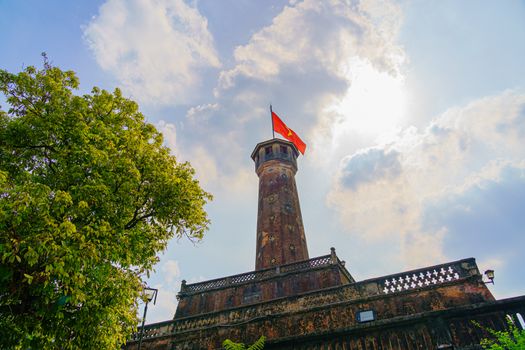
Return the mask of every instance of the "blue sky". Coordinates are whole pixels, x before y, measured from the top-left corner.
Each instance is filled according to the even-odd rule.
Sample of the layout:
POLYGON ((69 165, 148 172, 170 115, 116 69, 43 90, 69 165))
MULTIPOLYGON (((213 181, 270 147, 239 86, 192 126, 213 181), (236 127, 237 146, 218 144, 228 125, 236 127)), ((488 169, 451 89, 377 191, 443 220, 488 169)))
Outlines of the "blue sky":
POLYGON ((0 5, 0 67, 15 72, 28 65, 41 65, 40 53, 45 51, 55 65, 78 72, 82 94, 97 86, 110 90, 120 86, 126 96, 138 101, 148 120, 164 132, 166 144, 180 160, 191 162, 203 187, 214 194, 215 200, 207 206, 213 224, 201 244, 173 239, 147 283, 160 289, 158 304, 149 309, 148 323, 172 318, 181 279, 192 282, 249 271, 254 269, 257 181, 250 155, 255 145, 271 136, 269 105, 308 143, 307 153, 299 159, 298 185, 305 228, 311 257, 327 254, 331 245, 357 280, 473 256, 482 270, 492 268, 496 271, 496 284, 489 289, 499 298, 525 294, 523 251, 525 244, 525 64, 525 3, 521 1, 292 1, 198 0, 13 1, 1 0, 0 5))

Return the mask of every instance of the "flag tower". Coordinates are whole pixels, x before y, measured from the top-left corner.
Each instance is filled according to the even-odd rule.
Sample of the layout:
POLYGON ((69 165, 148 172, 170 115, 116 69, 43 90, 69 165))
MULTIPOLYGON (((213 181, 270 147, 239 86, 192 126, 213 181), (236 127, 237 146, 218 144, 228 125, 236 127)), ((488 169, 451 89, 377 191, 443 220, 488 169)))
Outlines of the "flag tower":
MULTIPOLYGON (((303 153, 307 145, 272 111, 273 130, 282 135, 286 140, 275 138, 257 144, 251 156, 255 163, 255 170, 259 178, 259 190, 256 241, 256 270, 189 284, 183 280, 177 298, 177 309, 172 320, 144 326, 132 336, 125 348, 131 350, 142 344, 149 350, 219 349, 225 339, 252 343, 262 334, 269 338, 264 348, 281 350, 344 349, 394 350, 411 349, 478 349, 480 338, 490 336, 483 329, 506 330, 509 320, 519 325, 518 319, 525 314, 525 296, 495 300, 473 258, 469 258, 387 275, 356 281, 331 247, 328 255, 309 258, 295 179, 299 152, 303 153), (474 325, 473 320, 485 328, 474 325)), ((199 261, 205 270, 206 263, 213 264, 209 257, 201 257, 199 261)), ((363 264, 374 256, 353 260, 363 264)))
POLYGON ((251 156, 255 163, 255 170, 259 178, 259 187, 256 250, 256 270, 272 267, 309 259, 297 188, 295 181, 295 175, 297 171, 297 159, 299 152, 293 143, 275 138, 270 140, 257 144, 251 156))

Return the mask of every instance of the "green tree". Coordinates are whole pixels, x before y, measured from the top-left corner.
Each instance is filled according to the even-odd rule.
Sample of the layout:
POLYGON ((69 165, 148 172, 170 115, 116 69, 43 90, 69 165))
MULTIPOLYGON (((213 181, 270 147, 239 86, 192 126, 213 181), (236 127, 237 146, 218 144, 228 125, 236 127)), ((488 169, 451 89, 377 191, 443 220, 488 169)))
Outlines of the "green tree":
MULTIPOLYGON (((508 331, 498 331, 491 329, 485 329, 491 335, 491 339, 484 339, 480 342, 483 349, 490 350, 525 350, 525 329, 519 329, 513 322, 509 321, 508 323, 509 327, 508 331)), ((480 325, 476 323, 478 326, 480 325)))
POLYGON ((143 287, 142 278, 150 272, 169 239, 175 236, 200 240, 209 223, 203 207, 211 199, 194 178, 194 171, 188 163, 178 163, 163 144, 162 135, 150 124, 146 123, 136 103, 123 97, 118 88, 112 93, 96 88, 89 94, 81 96, 73 94, 79 84, 74 72, 61 70, 50 65, 44 55, 44 69, 29 67, 16 75, 0 69, 0 88, 10 108, 0 114, 0 349, 115 349, 121 346, 137 324, 137 300, 143 287))
POLYGON ((237 343, 232 341, 228 339, 224 340, 222 344, 225 349, 228 350, 261 350, 264 348, 264 344, 266 339, 265 336, 261 336, 257 341, 247 348, 246 347, 244 343, 237 343))

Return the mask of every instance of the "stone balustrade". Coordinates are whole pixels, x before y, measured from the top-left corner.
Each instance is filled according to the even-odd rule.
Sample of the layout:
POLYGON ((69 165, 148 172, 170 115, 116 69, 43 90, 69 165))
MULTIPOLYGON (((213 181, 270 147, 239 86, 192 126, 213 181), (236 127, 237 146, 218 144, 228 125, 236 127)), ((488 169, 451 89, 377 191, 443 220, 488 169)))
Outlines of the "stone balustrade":
MULTIPOLYGON (((428 290, 440 285, 446 286, 459 283, 469 278, 482 280, 473 258, 470 258, 444 264, 418 269, 344 285, 306 293, 298 296, 291 303, 286 297, 259 303, 248 307, 240 307, 227 310, 183 318, 145 326, 144 339, 188 332, 215 326, 220 327, 229 327, 286 312, 290 309, 290 303, 296 304, 294 308, 305 310, 323 305, 356 301, 377 297, 428 290)), ((326 266, 334 263, 343 264, 332 254, 308 260, 283 266, 278 269, 268 269, 185 286, 184 292, 196 292, 256 281, 280 273, 285 273, 326 266)), ((130 340, 138 340, 138 331, 130 340)))
POLYGON ((192 284, 186 284, 184 280, 179 295, 186 295, 194 293, 200 293, 211 290, 229 287, 260 281, 277 276, 278 275, 288 273, 293 273, 305 270, 310 270, 314 268, 320 268, 328 266, 332 264, 340 264, 342 267, 342 262, 332 254, 302 261, 261 270, 220 278, 192 284))

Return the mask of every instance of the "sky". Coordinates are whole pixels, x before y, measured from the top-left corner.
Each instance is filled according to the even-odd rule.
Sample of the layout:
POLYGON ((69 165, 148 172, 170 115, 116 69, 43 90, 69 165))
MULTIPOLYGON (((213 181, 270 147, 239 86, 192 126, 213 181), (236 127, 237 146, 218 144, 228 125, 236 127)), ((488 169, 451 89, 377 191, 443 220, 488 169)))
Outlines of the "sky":
POLYGON ((272 137, 269 105, 308 144, 306 154, 298 159, 299 170, 296 177, 310 257, 329 254, 331 246, 357 281, 474 256, 481 270, 495 269, 495 284, 488 286, 497 299, 525 294, 525 270, 523 262, 525 232, 525 1, 442 1, 230 0, 118 0, 76 1, 0 0, 0 67, 16 73, 29 65, 42 66, 41 52, 46 52, 53 65, 76 71, 81 83, 79 94, 88 93, 94 85, 111 91, 119 87, 126 96, 138 102, 147 120, 163 132, 166 144, 180 161, 190 161, 202 186, 215 197, 206 207, 212 224, 201 243, 173 239, 146 283, 159 290, 157 304, 148 308, 147 323, 171 319, 176 309, 176 296, 183 278, 190 283, 251 271, 255 265, 255 249, 258 181, 250 155, 256 144, 272 137))

